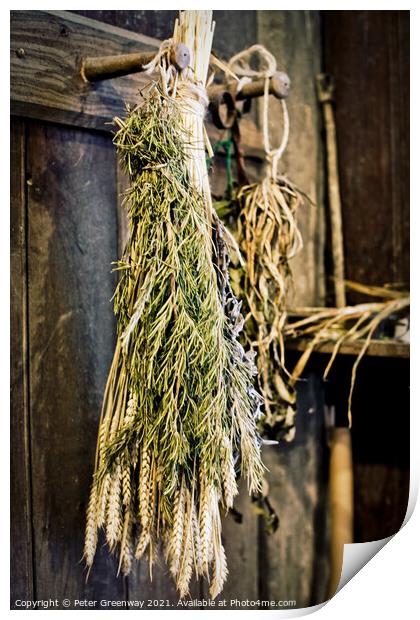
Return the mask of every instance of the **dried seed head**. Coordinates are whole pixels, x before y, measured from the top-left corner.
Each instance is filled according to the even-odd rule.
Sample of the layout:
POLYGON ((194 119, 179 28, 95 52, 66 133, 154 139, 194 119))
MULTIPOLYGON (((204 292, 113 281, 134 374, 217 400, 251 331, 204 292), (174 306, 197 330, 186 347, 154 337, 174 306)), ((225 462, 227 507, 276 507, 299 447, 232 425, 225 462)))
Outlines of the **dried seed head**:
POLYGON ((92 567, 98 539, 97 516, 98 493, 96 484, 94 483, 91 489, 89 502, 87 512, 86 526, 85 535, 84 556, 87 567, 92 567))

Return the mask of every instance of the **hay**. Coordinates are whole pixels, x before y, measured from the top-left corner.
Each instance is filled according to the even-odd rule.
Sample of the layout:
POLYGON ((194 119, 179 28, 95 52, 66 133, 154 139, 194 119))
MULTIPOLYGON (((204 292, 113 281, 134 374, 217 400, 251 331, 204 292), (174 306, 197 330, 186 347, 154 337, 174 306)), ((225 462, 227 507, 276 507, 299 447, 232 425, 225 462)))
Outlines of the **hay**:
POLYGON ((383 301, 372 302, 338 308, 324 308, 294 309, 289 312, 289 320, 284 329, 284 336, 285 340, 302 339, 307 340, 307 346, 295 366, 290 377, 290 384, 293 386, 302 374, 310 357, 319 345, 327 342, 335 344, 329 361, 325 369, 323 377, 327 378, 342 345, 351 342, 362 342, 362 347, 352 367, 351 385, 348 397, 348 412, 349 424, 351 428, 352 418, 351 407, 358 366, 363 358, 376 331, 382 322, 391 317, 394 321, 408 313, 410 302, 408 293, 391 288, 364 285, 346 280, 347 288, 375 297, 384 297, 383 301))

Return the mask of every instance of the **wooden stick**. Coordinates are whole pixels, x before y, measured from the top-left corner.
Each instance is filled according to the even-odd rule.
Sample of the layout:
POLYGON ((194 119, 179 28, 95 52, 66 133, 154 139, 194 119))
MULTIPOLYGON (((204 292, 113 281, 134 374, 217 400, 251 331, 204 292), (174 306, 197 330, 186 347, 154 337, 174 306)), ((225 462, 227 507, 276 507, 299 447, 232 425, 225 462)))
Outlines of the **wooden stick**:
POLYGON ((349 428, 332 428, 330 438, 330 509, 331 521, 330 544, 330 575, 328 587, 328 599, 334 595, 338 587, 341 575, 343 562, 344 544, 353 543, 353 478, 352 459, 351 432, 349 428))
MULTIPOLYGON (((284 99, 288 97, 291 82, 287 74, 283 72, 277 72, 270 78, 269 87, 269 93, 280 99, 284 99)), ((258 97, 264 95, 264 80, 256 80, 245 84, 239 92, 237 92, 235 97, 237 101, 258 97)), ((226 87, 221 84, 213 84, 208 89, 209 101, 219 101, 221 97, 226 91, 226 87)))
POLYGON ((325 127, 326 133, 327 153, 328 187, 329 203, 331 223, 332 244, 335 294, 336 304, 339 308, 346 306, 345 283, 344 252, 343 230, 338 169, 336 134, 333 107, 333 101, 334 85, 332 79, 325 74, 317 75, 317 81, 318 97, 323 109, 325 127))
MULTIPOLYGON (((90 82, 113 78, 143 71, 145 66, 155 57, 156 52, 140 52, 136 53, 97 57, 87 57, 82 61, 81 74, 83 79, 90 82)), ((171 62, 179 71, 187 67, 190 61, 190 54, 188 48, 180 42, 172 48, 170 55, 171 62)))

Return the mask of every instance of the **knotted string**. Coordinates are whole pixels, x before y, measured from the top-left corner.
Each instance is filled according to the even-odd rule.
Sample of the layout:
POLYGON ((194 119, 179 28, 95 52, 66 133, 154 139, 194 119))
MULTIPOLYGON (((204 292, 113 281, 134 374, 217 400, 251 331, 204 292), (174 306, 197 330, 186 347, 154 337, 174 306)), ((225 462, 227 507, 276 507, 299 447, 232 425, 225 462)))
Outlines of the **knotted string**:
POLYGON ((256 44, 240 52, 232 57, 228 65, 229 69, 237 75, 241 77, 237 87, 237 91, 241 90, 246 83, 250 82, 253 78, 260 79, 264 79, 263 114, 263 144, 267 162, 269 166, 268 171, 274 179, 277 175, 278 163, 284 152, 288 143, 289 131, 289 118, 286 103, 283 98, 281 101, 283 116, 283 135, 280 144, 277 148, 270 149, 269 132, 269 91, 270 79, 276 71, 277 65, 275 57, 262 45, 256 44), (258 58, 261 66, 261 69, 252 69, 250 65, 250 60, 253 55, 258 58))

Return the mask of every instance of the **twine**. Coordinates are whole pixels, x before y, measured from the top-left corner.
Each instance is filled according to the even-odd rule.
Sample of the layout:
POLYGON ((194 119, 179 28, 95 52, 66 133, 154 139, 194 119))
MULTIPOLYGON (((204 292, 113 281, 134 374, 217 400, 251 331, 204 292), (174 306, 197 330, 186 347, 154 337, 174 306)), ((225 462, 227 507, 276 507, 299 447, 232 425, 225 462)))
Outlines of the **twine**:
MULTIPOLYGON (((180 99, 188 112, 196 115, 203 119, 209 102, 205 87, 199 83, 194 82, 190 79, 178 79, 179 73, 169 60, 171 49, 174 44, 174 39, 170 38, 163 41, 153 59, 143 67, 145 73, 149 75, 156 73, 160 74, 162 88, 165 95, 180 99)), ((185 71, 190 69, 190 67, 186 67, 185 71)))
POLYGON ((250 82, 253 78, 265 80, 264 86, 263 107, 263 144, 267 162, 269 166, 268 171, 276 179, 277 173, 278 163, 284 152, 288 143, 290 123, 286 103, 284 99, 281 100, 283 119, 283 135, 280 144, 277 148, 270 149, 269 132, 269 81, 276 71, 277 65, 275 57, 262 45, 256 44, 240 52, 232 57, 228 65, 229 69, 241 77, 237 87, 237 91, 241 90, 246 83, 250 82), (261 66, 259 70, 252 69, 250 65, 250 59, 254 55, 259 58, 261 66))

